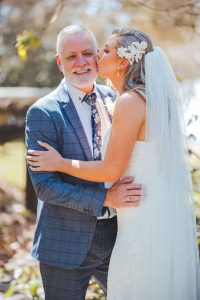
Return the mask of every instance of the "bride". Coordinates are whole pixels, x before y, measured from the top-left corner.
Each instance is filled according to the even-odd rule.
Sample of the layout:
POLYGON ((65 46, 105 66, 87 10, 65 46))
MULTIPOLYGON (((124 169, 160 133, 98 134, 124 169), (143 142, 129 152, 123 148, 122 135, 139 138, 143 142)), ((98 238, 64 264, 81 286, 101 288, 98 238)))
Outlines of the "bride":
POLYGON ((199 262, 192 192, 187 159, 187 150, 184 140, 184 129, 179 100, 176 79, 165 53, 159 48, 153 46, 149 37, 139 30, 127 29, 113 31, 104 48, 99 55, 99 75, 109 78, 118 94, 113 116, 112 130, 108 133, 104 148, 104 160, 87 162, 63 158, 56 150, 46 143, 39 142, 47 151, 28 150, 27 160, 32 171, 55 171, 64 172, 77 177, 92 181, 113 182, 124 176, 133 175, 137 181, 143 184, 143 193, 140 206, 132 208, 123 208, 117 209, 118 223, 118 234, 110 262, 108 278, 108 300, 199 300, 199 262))

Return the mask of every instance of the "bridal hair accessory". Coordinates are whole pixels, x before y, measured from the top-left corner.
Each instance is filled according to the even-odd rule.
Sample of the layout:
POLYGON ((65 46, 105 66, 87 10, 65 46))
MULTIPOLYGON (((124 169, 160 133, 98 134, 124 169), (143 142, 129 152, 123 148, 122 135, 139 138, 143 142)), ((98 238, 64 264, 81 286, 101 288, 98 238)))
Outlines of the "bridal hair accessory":
POLYGON ((132 42, 132 44, 130 46, 126 47, 121 47, 117 49, 117 54, 119 57, 128 59, 129 63, 132 65, 134 61, 139 62, 137 61, 141 60, 142 56, 145 52, 145 50, 147 47, 147 42, 143 41, 141 43, 137 42, 132 42))

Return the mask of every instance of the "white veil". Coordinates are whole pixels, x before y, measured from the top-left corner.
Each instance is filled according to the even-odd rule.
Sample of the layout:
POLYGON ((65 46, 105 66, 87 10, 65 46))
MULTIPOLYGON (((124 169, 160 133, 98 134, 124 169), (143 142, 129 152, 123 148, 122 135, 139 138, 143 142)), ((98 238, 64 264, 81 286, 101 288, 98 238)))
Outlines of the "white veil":
POLYGON ((152 290, 152 300, 180 300, 195 300, 200 299, 198 284, 200 279, 199 274, 199 260, 197 243, 196 228, 191 181, 188 163, 187 147, 185 141, 184 125, 177 82, 173 71, 166 55, 160 48, 156 47, 153 51, 145 55, 145 74, 147 113, 146 128, 146 140, 149 145, 147 148, 145 167, 146 174, 147 194, 150 198, 152 218, 153 222, 151 230, 152 252, 152 276, 151 280, 152 290), (156 268, 162 269, 162 274, 156 271, 156 268), (156 278, 156 274, 159 274, 159 278, 156 278))

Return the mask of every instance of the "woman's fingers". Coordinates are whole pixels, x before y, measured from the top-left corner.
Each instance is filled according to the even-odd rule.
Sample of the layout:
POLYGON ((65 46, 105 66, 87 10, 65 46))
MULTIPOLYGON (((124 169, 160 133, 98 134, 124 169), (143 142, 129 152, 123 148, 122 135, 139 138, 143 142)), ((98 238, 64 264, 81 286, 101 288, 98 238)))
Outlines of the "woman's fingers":
POLYGON ((138 203, 136 204, 139 204, 141 200, 141 196, 137 196, 135 195, 133 196, 127 196, 126 199, 126 203, 134 204, 138 203))
MULTIPOLYGON (((36 156, 40 156, 44 154, 45 152, 46 151, 42 151, 30 149, 27 151, 28 154, 36 156)), ((55 150, 54 148, 47 143, 39 141, 37 141, 39 145, 47 150, 55 150)))
POLYGON ((54 149, 52 146, 47 143, 39 141, 37 141, 39 145, 48 150, 54 149))
POLYGON ((40 165, 38 161, 30 161, 28 162, 29 166, 39 167, 40 165))
POLYGON ((53 161, 54 157, 56 158, 59 155, 57 151, 52 147, 49 144, 41 142, 38 142, 41 146, 42 147, 46 149, 48 151, 41 151, 29 149, 27 152, 27 157, 26 155, 27 160, 30 170, 35 171, 33 172, 40 171, 56 171, 56 167, 55 164, 49 162, 53 161))
POLYGON ((29 166, 30 170, 34 172, 36 172, 41 171, 40 167, 35 167, 29 166))
POLYGON ((139 207, 140 205, 140 203, 138 202, 135 203, 127 202, 125 206, 126 207, 139 207))
POLYGON ((139 189, 137 190, 127 190, 126 193, 127 196, 141 196, 142 195, 142 191, 139 189))
POLYGON ((129 183, 132 183, 134 181, 134 177, 132 176, 128 177, 126 177, 119 180, 120 183, 127 183, 125 184, 129 183))
POLYGON ((28 155, 26 156, 27 160, 31 162, 31 161, 35 161, 36 162, 40 160, 40 157, 38 156, 30 156, 28 155))
POLYGON ((126 189, 129 190, 138 190, 138 191, 142 189, 142 185, 141 184, 133 183, 129 183, 126 185, 126 189))
POLYGON ((29 154, 37 156, 42 155, 44 151, 41 151, 29 149, 27 152, 29 154))

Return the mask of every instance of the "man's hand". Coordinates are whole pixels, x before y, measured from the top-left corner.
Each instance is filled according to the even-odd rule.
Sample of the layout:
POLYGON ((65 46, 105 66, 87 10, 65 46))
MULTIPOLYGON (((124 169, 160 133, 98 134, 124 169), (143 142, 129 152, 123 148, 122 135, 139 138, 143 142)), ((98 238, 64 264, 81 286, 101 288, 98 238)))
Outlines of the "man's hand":
POLYGON ((135 207, 140 205, 141 191, 141 186, 140 184, 136 184, 133 182, 135 178, 131 177, 127 177, 118 181, 108 190, 103 206, 107 206, 113 208, 118 208, 135 207))

